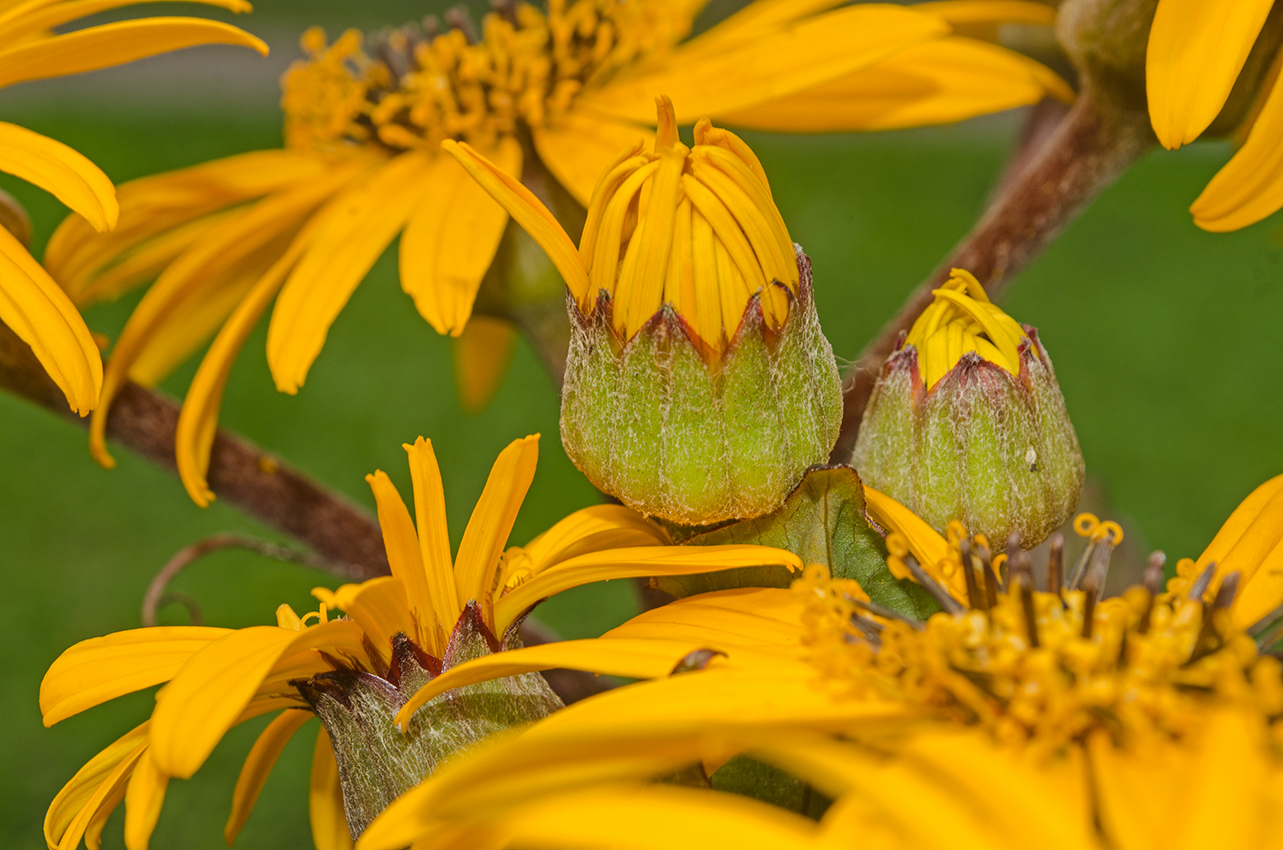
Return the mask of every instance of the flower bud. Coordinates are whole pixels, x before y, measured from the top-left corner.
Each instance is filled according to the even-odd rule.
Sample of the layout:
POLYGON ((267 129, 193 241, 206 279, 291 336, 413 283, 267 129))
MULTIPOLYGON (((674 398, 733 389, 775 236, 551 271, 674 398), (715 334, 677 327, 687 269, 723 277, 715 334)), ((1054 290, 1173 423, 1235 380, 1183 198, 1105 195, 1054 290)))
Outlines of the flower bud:
POLYGON ((1020 325, 991 303, 973 275, 957 268, 885 364, 862 423, 852 462, 866 484, 898 500, 942 533, 953 519, 994 541, 1005 541, 1015 531, 1025 548, 1033 548, 1070 517, 1077 504, 1084 480, 1084 462, 1049 358, 1032 327, 1020 325))
POLYGON ((779 506, 809 466, 828 460, 841 420, 840 382, 832 351, 821 331, 813 304, 809 261, 792 242, 757 158, 741 139, 702 120, 695 126, 692 148, 679 142, 670 101, 660 98, 656 143, 649 153, 640 144, 622 153, 599 181, 589 205, 582 239, 577 251, 541 205, 530 215, 535 200, 464 146, 445 145, 548 251, 568 284, 572 334, 563 392, 561 433, 568 455, 597 487, 639 511, 678 523, 699 525, 766 514, 779 506))

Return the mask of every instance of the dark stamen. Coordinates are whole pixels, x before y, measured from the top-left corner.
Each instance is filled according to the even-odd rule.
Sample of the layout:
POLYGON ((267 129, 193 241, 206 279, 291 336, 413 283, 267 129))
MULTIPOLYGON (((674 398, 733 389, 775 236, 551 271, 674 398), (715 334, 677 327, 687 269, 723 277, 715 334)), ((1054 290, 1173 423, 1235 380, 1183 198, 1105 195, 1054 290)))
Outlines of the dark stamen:
POLYGON ((983 607, 983 601, 981 597, 972 560, 970 542, 962 538, 958 543, 958 550, 960 554, 960 568, 962 569, 966 586, 969 607, 974 610, 983 607))
POLYGON ((874 621, 856 614, 851 616, 850 621, 861 633, 866 640, 875 647, 880 647, 882 643, 880 636, 883 627, 874 621))
POLYGON ((1056 532, 1050 539, 1049 551, 1047 565, 1047 586, 1049 592, 1060 595, 1063 589, 1063 572, 1064 536, 1056 532))
POLYGON ((1203 604, 1203 620, 1199 635, 1187 664, 1191 664, 1223 646, 1223 639, 1216 626, 1216 613, 1229 608, 1236 595, 1241 575, 1236 571, 1225 576, 1212 602, 1203 604))
POLYGON ((1067 586, 1071 589, 1077 589, 1084 580, 1093 554, 1098 542, 1094 539, 1089 539, 1068 577, 1067 586))
POLYGON ((862 601, 848 595, 844 597, 855 606, 872 615, 886 619, 903 622, 920 631, 925 626, 921 621, 875 603, 862 601))
POLYGON ((915 580, 935 598, 948 613, 955 614, 961 613, 966 610, 962 605, 952 598, 949 593, 924 571, 917 561, 911 555, 907 555, 903 560, 915 580))
POLYGON ((1254 638, 1258 637, 1267 630, 1271 630, 1270 627, 1277 624, 1283 625, 1283 618, 1283 604, 1281 604, 1248 628, 1247 633, 1254 638))
POLYGON ((448 9, 443 15, 444 22, 453 29, 457 29, 462 32, 469 44, 477 44, 480 40, 480 35, 470 11, 467 6, 461 4, 448 9))
POLYGON ((1150 628, 1154 597, 1161 591, 1163 573, 1166 557, 1162 551, 1155 551, 1150 555, 1143 578, 1143 585, 1147 592, 1146 605, 1138 624, 1137 629, 1139 634, 1146 634, 1150 628))
POLYGON ((1201 600, 1206 593, 1210 585, 1216 566, 1215 562, 1211 562, 1205 568, 1191 586, 1188 596, 1189 600, 1201 600))
POLYGON ((1032 573, 1028 554, 1018 550, 1014 556, 1010 556, 1011 573, 1013 581, 1019 584, 1021 595, 1023 612, 1029 645, 1034 648, 1040 646, 1037 626, 1032 573))
POLYGON ((1000 585, 991 565, 991 554, 988 548, 982 544, 977 544, 975 550, 980 560, 985 586, 986 610, 991 610, 997 606, 997 593, 1000 585))
POLYGON ((1091 576, 1083 582, 1082 590, 1084 594, 1083 611, 1083 620, 1081 636, 1086 639, 1091 638, 1094 625, 1094 610, 1100 589, 1091 576))
POLYGON ((1098 587, 1103 588, 1107 578, 1112 553, 1115 548, 1113 534, 1107 534, 1096 544, 1088 569, 1088 575, 1094 576, 1098 587))

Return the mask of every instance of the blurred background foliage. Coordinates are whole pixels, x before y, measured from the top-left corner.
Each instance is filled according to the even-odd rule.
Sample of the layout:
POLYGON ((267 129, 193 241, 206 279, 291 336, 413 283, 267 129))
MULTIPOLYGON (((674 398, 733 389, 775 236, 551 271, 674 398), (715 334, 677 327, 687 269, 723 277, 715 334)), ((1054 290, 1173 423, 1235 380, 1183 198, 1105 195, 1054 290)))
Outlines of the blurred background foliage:
MULTIPOLYGON (((1004 306, 1019 320, 1036 325, 1052 356, 1094 480, 1133 536, 1176 557, 1196 556, 1240 498, 1283 466, 1277 427, 1283 407, 1283 288, 1277 217, 1240 233, 1213 236, 1195 229, 1185 209, 1228 153, 1221 145, 1196 145, 1178 153, 1152 153, 1106 194, 1015 283, 1004 306)), ((6 396, 0 396, 0 550, 6 595, 5 662, 0 671, 0 746, 9 768, 0 775, 0 846, 41 847, 40 824, 51 797, 91 755, 146 716, 152 693, 131 696, 44 731, 36 704, 40 677, 57 654, 76 640, 139 625, 139 605, 148 580, 176 550, 214 532, 231 531, 274 537, 224 504, 199 510, 171 476, 118 450, 119 468, 105 472, 89 460, 83 430, 6 396)), ((370 508, 364 474, 381 467, 409 492, 403 443, 424 434, 437 445, 456 545, 494 456, 510 439, 541 431, 541 465, 512 537, 519 544, 597 496, 566 459, 557 436, 558 401, 551 382, 524 343, 496 401, 478 416, 461 413, 454 394, 448 342, 431 331, 399 288, 392 254, 379 263, 339 318, 305 388, 296 398, 274 393, 263 358, 264 329, 248 344, 231 380, 222 422, 370 508)), ((850 360, 975 220, 1004 159, 1020 117, 1005 115, 945 128, 874 135, 797 138, 750 134, 792 233, 814 259, 819 314, 838 357, 850 360)), ((79 78, 23 85, 0 94, 0 115, 75 146, 118 181, 281 142, 276 79, 298 52, 297 35, 314 22, 335 35, 344 27, 400 24, 441 6, 401 0, 263 0, 253 16, 236 19, 272 43, 270 59, 212 47, 79 78)), ((276 604, 310 608, 309 588, 330 578, 250 555, 224 552, 194 564, 173 586, 198 600, 208 624, 239 626, 270 622, 276 604)), ((153 848, 220 848, 236 771, 265 718, 234 731, 193 781, 172 783, 153 848)), ((305 801, 312 735, 307 729, 287 749, 237 845, 249 848, 310 846, 305 801)), ((564 595, 540 608, 539 617, 566 636, 596 635, 633 611, 632 587, 617 582, 564 595)), ((54 199, 14 179, 0 180, 32 213, 39 248, 66 211, 54 199)), ((137 297, 91 310, 90 327, 114 336, 137 297)), ((176 373, 164 388, 181 397, 195 363, 176 373)), ((105 833, 104 847, 122 847, 119 811, 105 833)), ((168 608, 164 622, 185 622, 182 609, 168 608)))

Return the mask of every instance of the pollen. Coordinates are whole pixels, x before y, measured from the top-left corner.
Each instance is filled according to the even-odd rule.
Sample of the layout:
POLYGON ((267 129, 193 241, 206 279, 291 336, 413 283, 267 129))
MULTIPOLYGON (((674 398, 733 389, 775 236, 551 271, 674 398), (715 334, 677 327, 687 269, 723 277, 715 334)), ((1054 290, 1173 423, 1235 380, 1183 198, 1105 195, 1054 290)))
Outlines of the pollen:
MULTIPOLYGON (((1188 567, 1160 593, 1163 558, 1156 552, 1143 583, 1108 599, 1098 599, 1111 549, 1122 537, 1117 526, 1084 514, 1076 523, 1087 538, 1086 550, 1062 586, 1059 548, 1054 546, 1042 590, 1035 587, 1027 553, 1017 553, 1009 567, 997 569, 984 542, 950 535, 949 567, 965 570, 971 599, 921 621, 875 606, 853 581, 830 578, 822 567, 810 567, 792 588, 806 600, 803 642, 826 686, 862 697, 887 695, 965 725, 985 726, 998 741, 1024 744, 1048 755, 1101 730, 1122 746, 1144 746, 1156 737, 1178 742, 1196 733, 1211 704, 1230 702, 1253 705, 1272 721, 1274 740, 1283 740, 1283 685, 1278 658, 1260 652, 1251 632, 1235 628, 1228 613, 1235 582, 1227 580, 1210 602, 1188 567)), ((895 534, 887 539, 892 571, 923 572, 895 534)))
POLYGON ((954 268, 947 283, 933 292, 935 299, 917 319, 906 336, 905 344, 916 346, 920 372, 928 391, 967 354, 973 352, 1013 374, 1019 374, 1019 345, 1026 335, 1020 325, 990 301, 979 281, 969 271, 954 268))
POLYGON ((489 148, 501 137, 517 133, 520 125, 540 127, 563 116, 577 92, 602 82, 640 56, 660 53, 680 37, 659 5, 620 0, 553 0, 545 13, 528 4, 504 4, 484 18, 479 34, 463 12, 446 15, 451 26, 442 33, 436 19, 426 19, 424 26, 393 30, 366 41, 360 32, 351 29, 330 45, 319 28, 308 29, 300 42, 308 59, 297 61, 282 78, 286 142, 289 147, 331 150, 354 145, 370 145, 394 151, 425 149, 435 152, 444 139, 464 140, 479 148, 489 148))
POLYGON ((752 301, 757 298, 767 328, 781 329, 789 314, 790 295, 798 293, 799 271, 794 245, 774 201, 765 174, 755 155, 741 139, 703 119, 695 125, 693 148, 678 140, 672 102, 657 97, 658 127, 654 150, 646 153, 640 145, 621 154, 599 181, 590 201, 580 251, 591 285, 580 297, 581 311, 589 312, 600 291, 613 296, 613 328, 624 341, 630 339, 668 302, 685 321, 708 354, 725 352, 752 301))

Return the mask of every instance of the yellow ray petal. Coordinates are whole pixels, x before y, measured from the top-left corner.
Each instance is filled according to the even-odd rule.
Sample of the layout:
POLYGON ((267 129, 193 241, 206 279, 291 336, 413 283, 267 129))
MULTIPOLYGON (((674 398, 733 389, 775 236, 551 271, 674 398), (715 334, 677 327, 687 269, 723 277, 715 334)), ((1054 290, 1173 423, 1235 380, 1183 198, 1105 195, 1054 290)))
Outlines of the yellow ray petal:
POLYGON ((960 37, 948 37, 909 47, 875 65, 789 96, 727 115, 724 120, 748 128, 797 132, 832 132, 884 130, 952 122, 1034 103, 1048 95, 1072 101, 1074 93, 1063 80, 1039 63, 995 45, 960 37))
POLYGON ((500 678, 561 667, 634 679, 649 679, 668 675, 683 658, 698 649, 707 648, 721 651, 718 646, 709 647, 683 640, 643 639, 639 640, 599 638, 595 639, 562 641, 490 654, 451 668, 418 691, 397 713, 396 722, 403 728, 418 709, 440 695, 459 687, 500 678))
POLYGON ((617 578, 687 574, 716 571, 748 566, 781 565, 797 571, 802 567, 801 559, 786 550, 750 545, 726 545, 722 546, 667 546, 624 548, 583 555, 552 565, 498 599, 495 605, 495 629, 500 634, 518 617, 542 599, 580 585, 617 578))
POLYGON ((825 11, 841 4, 841 0, 757 0, 719 23, 706 34, 690 41, 687 46, 702 47, 705 42, 715 47, 735 38, 760 37, 790 23, 825 11))
POLYGON ((316 850, 351 850, 353 844, 345 814, 338 769, 328 735, 323 726, 319 729, 313 756, 309 787, 309 817, 313 841, 316 850))
POLYGON ((74 74, 112 66, 179 49, 204 44, 224 44, 247 46, 266 56, 269 48, 262 40, 238 28, 221 22, 197 18, 152 17, 102 25, 25 43, 0 51, 0 87, 30 80, 74 74))
POLYGON ((1262 739, 1259 714, 1225 706, 1213 712, 1200 731, 1202 738, 1185 774, 1187 781, 1182 793, 1171 807, 1164 838, 1157 846, 1187 850, 1206 847, 1255 847, 1269 842, 1260 829, 1265 800, 1262 787, 1267 773, 1268 748, 1262 739))
POLYGON ((890 533, 898 533, 904 536, 910 549, 926 572, 943 585, 955 599, 966 602, 965 576, 957 571, 947 577, 940 568, 948 553, 948 542, 918 516, 895 500, 865 485, 864 492, 866 509, 872 519, 890 533))
POLYGON ((425 575, 424 579, 432 609, 444 632, 427 648, 439 657, 444 651, 444 634, 450 631, 462 610, 462 604, 458 599, 452 560, 444 492, 439 466, 431 442, 420 436, 413 445, 403 444, 408 454, 414 497, 417 536, 425 575))
MULTIPOLYGON (((438 333, 458 336, 467 324, 479 286, 493 259, 508 220, 508 214, 478 185, 452 156, 438 155, 432 160, 424 194, 408 221, 400 243, 399 256, 402 289, 414 299, 417 309, 438 333)), ((521 146, 514 137, 506 136, 496 150, 488 152, 497 167, 515 179, 520 179, 522 164, 521 146)))
POLYGON ((54 281, 7 229, 0 228, 0 320, 31 348, 38 361, 63 393, 72 409, 83 417, 97 405, 103 382, 103 370, 100 354, 83 320, 70 300, 54 281))
POLYGON ((642 613, 620 626, 605 633, 602 638, 680 640, 712 646, 764 648, 787 653, 801 646, 801 616, 806 602, 790 590, 778 588, 742 588, 694 595, 642 613))
POLYGON ((526 187, 479 154, 468 145, 448 140, 442 143, 443 150, 456 158, 468 172, 545 251, 565 281, 572 294, 581 301, 592 288, 577 249, 556 218, 526 187))
POLYGON ((750 38, 736 38, 720 50, 709 50, 698 44, 676 50, 657 70, 620 77, 595 91, 582 96, 581 107, 646 125, 654 121, 653 97, 657 91, 669 95, 675 104, 679 123, 688 124, 706 115, 714 119, 815 86, 875 63, 912 44, 947 34, 949 26, 937 17, 889 5, 858 5, 823 14, 750 38), (795 57, 805 55, 808 61, 798 62, 795 57))
POLYGON ((47 727, 84 710, 119 696, 167 681, 197 652, 230 633, 229 629, 206 627, 154 627, 123 631, 79 642, 63 652, 52 664, 42 680, 39 698, 44 723, 47 727))
MULTIPOLYGON (((519 510, 534 476, 537 463, 539 434, 513 441, 502 451, 492 467, 485 486, 466 527, 455 562, 455 586, 460 609, 473 599, 480 605, 483 618, 489 624, 495 624, 492 595, 499 560, 519 510)), ((500 636, 506 627, 506 623, 495 631, 500 636)))
POLYGON ((134 363, 163 324, 184 304, 206 295, 226 282, 227 278, 255 254, 294 229, 346 180, 352 171, 339 167, 321 180, 273 195, 246 208, 240 214, 231 217, 169 265, 140 301, 115 344, 105 373, 100 411, 90 423, 90 450, 98 462, 108 468, 114 467, 114 460, 106 449, 105 436, 107 417, 115 396, 123 385, 134 363))
POLYGON ((1233 548, 1266 508, 1283 489, 1283 474, 1272 478, 1255 488, 1234 510, 1200 556, 1197 563, 1200 569, 1213 562, 1221 562, 1229 551, 1233 548))
POLYGON ((165 794, 169 777, 159 770, 154 760, 154 751, 150 750, 140 757, 129 780, 124 799, 126 810, 124 829, 126 847, 130 850, 147 850, 150 838, 159 817, 165 794))
POLYGON ((713 791, 649 785, 630 785, 619 787, 586 790, 531 803, 502 818, 501 833, 507 846, 556 846, 579 847, 596 846, 602 835, 611 835, 610 846, 619 850, 701 850, 712 847, 733 847, 739 850, 800 850, 814 847, 817 829, 813 820, 746 797, 713 791))
POLYGON ((96 755, 77 772, 55 797, 48 810, 44 822, 44 835, 50 847, 71 850, 77 846, 90 821, 115 795, 118 790, 123 791, 124 783, 140 756, 147 750, 149 723, 143 723, 120 738, 96 755))
POLYGON ((420 547, 413 522, 397 489, 385 473, 380 470, 366 477, 376 499, 378 519, 393 576, 400 580, 405 590, 405 603, 417 628, 417 641, 424 646, 433 646, 438 642, 437 631, 442 625, 433 606, 420 547))
POLYGON ((179 415, 175 436, 175 452, 178 471, 185 489, 195 503, 204 508, 215 498, 207 480, 210 456, 225 388, 237 356, 307 243, 312 227, 311 221, 295 238, 287 250, 264 274, 234 309, 208 349, 190 385, 179 415))
POLYGON ((46 268, 78 304, 85 298, 98 276, 113 267, 112 263, 146 241, 227 207, 283 188, 322 178, 335 167, 332 161, 311 152, 272 150, 251 152, 122 184, 116 191, 122 213, 115 231, 99 234, 78 214, 64 219, 50 239, 43 258, 46 268))
POLYGON ((462 409, 470 413, 478 413, 486 407, 501 386, 514 352, 518 334, 516 326, 510 321, 490 316, 472 316, 462 333, 453 340, 452 355, 456 388, 462 409))
POLYGON ((533 132, 534 144, 541 160, 558 180, 582 206, 587 207, 598 180, 620 152, 640 143, 645 150, 653 150, 655 133, 650 128, 627 122, 621 122, 608 117, 573 109, 551 126, 536 128, 533 132))
POLYGON ((279 661, 287 664, 293 656, 321 646, 336 656, 346 653, 358 658, 364 655, 359 625, 347 620, 336 620, 297 632, 268 625, 237 630, 195 654, 159 694, 152 721, 152 756, 163 773, 183 779, 191 776, 242 713, 279 661))
POLYGON ((1087 741, 1087 753, 1097 793, 1102 830, 1120 850, 1150 850, 1155 847, 1170 817, 1169 807, 1182 791, 1189 766, 1179 752, 1180 744, 1153 744, 1144 751, 1121 750, 1104 731, 1097 731, 1087 741))
MULTIPOLYGON (((0 15, 0 45, 8 45, 26 36, 32 35, 93 14, 143 2, 163 2, 163 0, 66 0, 62 2, 22 3, 0 15)), ((236 13, 252 12, 251 4, 242 0, 185 0, 223 8, 236 13)))
POLYGON ((1221 110, 1273 4, 1273 0, 1160 0, 1151 26, 1146 57, 1146 85, 1151 121, 1161 143, 1170 150, 1196 139, 1221 110))
POLYGON ((278 390, 293 394, 298 390, 321 349, 329 328, 359 283, 405 223, 425 190, 430 161, 424 153, 412 151, 393 158, 371 175, 335 198, 322 213, 326 219, 282 288, 268 330, 268 360, 278 390))
POLYGON ((0 169, 44 188, 73 210, 81 215, 98 231, 110 230, 117 224, 119 209, 114 187, 108 177, 86 157, 66 145, 17 125, 0 122, 0 169))
POLYGON ((961 25, 983 23, 1018 23, 1054 25, 1056 18, 1056 8, 1043 2, 1027 2, 1023 0, 939 0, 935 2, 920 3, 914 6, 915 11, 937 15, 952 25, 961 25))
POLYGON ((667 544, 671 542, 666 532, 658 525, 632 509, 617 505, 597 505, 574 512, 522 548, 534 563, 536 573, 549 565, 583 554, 604 549, 667 544))
POLYGON ((398 578, 386 576, 362 582, 360 589, 347 608, 347 614, 360 625, 362 629, 380 649, 390 646, 393 636, 399 632, 412 636, 415 632, 415 626, 406 603, 406 590, 398 578))
POLYGON ((227 844, 232 846, 254 806, 270 771, 274 766, 285 746, 297 731, 314 716, 311 711, 303 709, 290 709, 281 713, 260 734, 243 765, 233 793, 232 809, 224 831, 224 837, 227 844))
POLYGON ((1283 538, 1283 493, 1273 480, 1256 489, 1231 516, 1196 563, 1200 569, 1215 561, 1216 571, 1212 588, 1213 593, 1220 581, 1231 572, 1238 572, 1245 586, 1250 586, 1254 577, 1272 551, 1278 548, 1283 538), (1273 493, 1266 500, 1260 497, 1267 493, 1273 493))
POLYGON ((1230 161, 1212 179, 1190 208, 1196 224, 1203 229, 1215 232, 1225 232, 1242 228, 1261 220, 1283 206, 1283 147, 1277 143, 1283 132, 1283 85, 1276 84, 1272 88, 1246 141, 1230 161))

